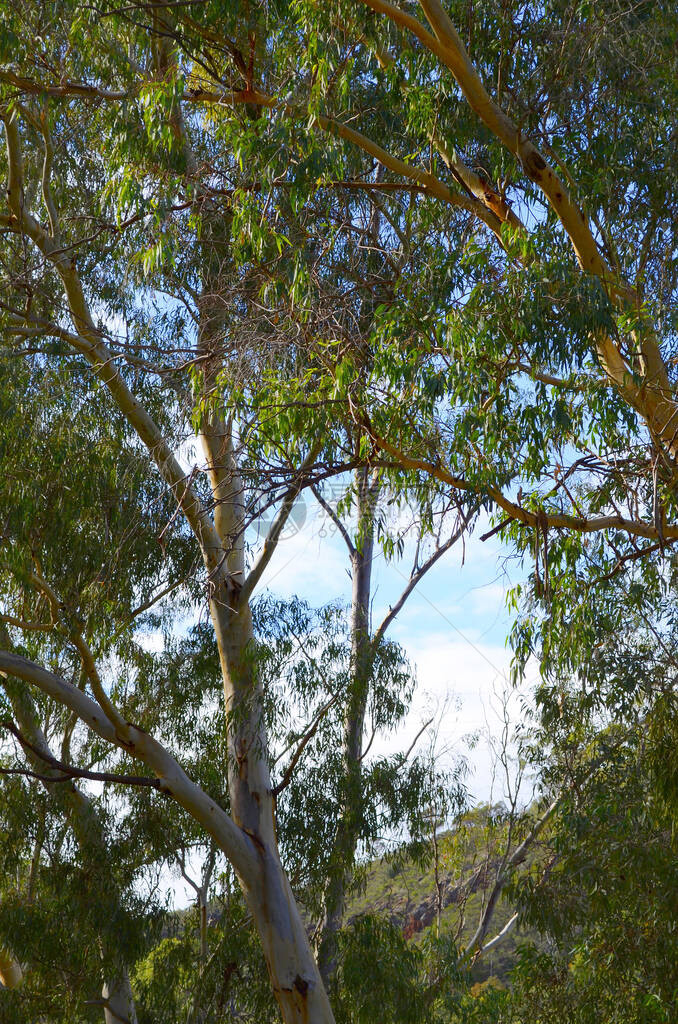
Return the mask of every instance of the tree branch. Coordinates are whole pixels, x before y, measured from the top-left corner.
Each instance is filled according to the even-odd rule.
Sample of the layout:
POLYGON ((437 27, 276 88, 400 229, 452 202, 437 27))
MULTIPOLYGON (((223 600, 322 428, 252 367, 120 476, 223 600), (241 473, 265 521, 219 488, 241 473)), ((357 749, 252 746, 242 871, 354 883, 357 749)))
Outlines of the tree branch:
MULTIPOLYGON (((20 229, 27 234, 43 254, 54 266, 61 278, 76 332, 69 339, 74 348, 83 354, 92 367, 95 374, 106 386, 122 414, 144 443, 163 478, 168 484, 199 543, 208 571, 218 573, 223 561, 223 550, 213 525, 194 489, 187 482, 187 477, 151 416, 131 392, 115 366, 112 354, 104 342, 93 321, 74 262, 63 253, 24 205, 23 164, 16 112, 8 114, 5 110, 2 114, 5 126, 9 172, 7 193, 9 206, 20 229)), ((233 581, 226 581, 233 590, 233 581)))
POLYGON ((73 777, 91 780, 150 787, 160 789, 162 784, 158 778, 93 771, 66 764, 53 756, 45 749, 32 744, 10 720, 4 719, 0 721, 0 726, 12 734, 24 748, 29 750, 50 767, 61 772, 62 776, 46 775, 27 769, 9 769, 0 767, 0 774, 9 775, 25 775, 36 778, 46 783, 72 781, 73 777))
POLYGON ((291 780, 294 770, 302 755, 306 746, 316 733, 321 721, 325 715, 337 701, 339 697, 339 692, 323 705, 315 717, 310 727, 303 736, 283 775, 281 780, 271 791, 274 796, 276 796, 285 789, 291 780))
POLYGON ((478 953, 478 948, 482 943, 496 908, 500 896, 507 882, 511 869, 523 860, 527 851, 544 827, 551 819, 564 799, 565 791, 562 791, 552 802, 544 813, 535 823, 525 838, 507 859, 500 872, 491 891, 488 901, 482 914, 475 933, 469 942, 464 953, 463 959, 469 959, 478 953))
POLYGON ((189 778, 172 755, 149 734, 132 723, 128 723, 130 739, 127 744, 119 738, 113 725, 98 705, 72 684, 32 661, 12 652, 0 650, 0 671, 36 686, 46 695, 74 711, 87 727, 109 743, 125 750, 145 763, 159 779, 159 790, 172 796, 210 834, 241 876, 252 880, 257 864, 257 855, 252 841, 233 821, 220 806, 189 778))
MULTIPOLYGON (((500 490, 489 485, 484 488, 484 494, 492 500, 515 521, 534 528, 563 529, 581 533, 593 533, 614 529, 636 536, 654 540, 660 540, 656 527, 638 520, 629 520, 617 515, 611 515, 588 518, 559 513, 541 511, 535 514, 507 498, 500 490)), ((379 435, 371 426, 366 427, 376 445, 393 457, 403 468, 422 471, 456 489, 481 495, 481 489, 466 480, 451 473, 441 465, 408 455, 396 446, 379 435)), ((678 540, 678 525, 666 525, 662 529, 664 539, 678 540)))
POLYGON ((337 513, 332 508, 324 499, 319 489, 315 485, 311 485, 311 490, 314 496, 323 509, 338 529, 348 549, 350 556, 353 557, 355 553, 355 547, 348 532, 337 513))
MULTIPOLYGON (((526 176, 539 187, 554 210, 572 244, 581 269, 599 278, 606 293, 619 308, 631 307, 639 311, 640 303, 634 289, 617 275, 601 254, 585 214, 571 198, 565 185, 531 140, 523 136, 519 128, 490 97, 468 55, 451 20, 439 0, 418 0, 435 35, 426 30, 418 21, 384 0, 360 0, 372 9, 387 16, 393 23, 412 32, 452 73, 469 105, 492 133, 518 160, 526 176)), ((638 385, 617 344, 604 330, 592 332, 598 357, 605 371, 627 400, 645 419, 652 433, 662 440, 673 457, 678 457, 678 411, 667 369, 652 327, 646 319, 637 341, 643 367, 643 382, 638 385)))
POLYGON ((306 472, 312 465, 319 451, 319 446, 314 445, 302 462, 296 474, 296 479, 287 492, 277 515, 264 542, 262 550, 243 583, 238 599, 243 604, 249 599, 261 578, 275 551, 282 532, 292 510, 295 501, 304 485, 306 472))
POLYGON ((438 547, 420 568, 413 573, 397 601, 390 609, 375 632, 372 641, 372 648, 375 650, 392 622, 398 614, 411 594, 425 575, 436 563, 461 537, 471 518, 478 511, 479 505, 474 505, 468 515, 463 518, 462 524, 443 544, 438 547))
POLYGON ((43 577, 33 570, 29 575, 29 579, 48 599, 55 622, 64 621, 69 638, 76 648, 95 697, 107 717, 115 726, 120 736, 126 738, 127 734, 127 722, 109 698, 97 668, 92 652, 76 622, 75 616, 67 610, 66 606, 43 577))

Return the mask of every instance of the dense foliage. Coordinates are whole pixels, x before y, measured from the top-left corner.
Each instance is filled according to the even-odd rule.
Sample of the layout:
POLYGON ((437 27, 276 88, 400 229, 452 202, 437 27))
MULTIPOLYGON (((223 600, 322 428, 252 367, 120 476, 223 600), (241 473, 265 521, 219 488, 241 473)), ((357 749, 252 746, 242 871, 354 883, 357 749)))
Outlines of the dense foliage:
POLYGON ((0 1020, 208 1024, 219 1020, 468 1024, 475 1021, 669 1024, 678 1007, 676 869, 678 699, 675 686, 678 399, 676 392, 676 127, 678 12, 662 0, 528 3, 419 0, 188 0, 184 3, 0 0, 0 96, 6 188, 0 215, 0 982, 0 1020), (397 737, 417 684, 415 666, 386 633, 423 575, 485 518, 526 571, 510 598, 516 678, 537 662, 541 679, 521 724, 517 771, 535 778, 534 799, 468 813, 462 757, 444 772, 422 743, 386 758, 371 751, 375 735, 397 737), (345 543, 352 604, 284 602, 258 591, 300 491, 319 502, 345 543), (377 864, 430 881, 431 893, 402 920, 365 901, 377 864), (417 554, 382 623, 372 623, 374 551, 399 564, 410 544, 417 554), (166 907, 167 876, 181 877, 195 894, 195 909, 177 917, 166 907), (496 977, 487 964, 516 923, 521 930, 513 970, 496 977))

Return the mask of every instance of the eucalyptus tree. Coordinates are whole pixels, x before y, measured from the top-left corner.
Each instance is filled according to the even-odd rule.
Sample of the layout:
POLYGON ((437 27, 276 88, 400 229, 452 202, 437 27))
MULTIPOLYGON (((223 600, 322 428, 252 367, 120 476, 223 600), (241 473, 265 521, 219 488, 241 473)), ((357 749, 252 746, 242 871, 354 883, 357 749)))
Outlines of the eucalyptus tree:
MULTIPOLYGON (((322 430, 328 415, 309 422, 313 437, 266 420, 253 402, 254 380, 270 360, 270 340, 257 328, 261 348, 237 349, 242 333, 232 332, 233 316, 249 308, 239 275, 243 259, 263 244, 280 248, 286 240, 273 229, 257 235, 247 199, 250 178, 231 207, 239 156, 256 142, 256 132, 240 122, 224 172, 229 188, 221 188, 212 164, 218 151, 181 109, 184 72, 169 46, 174 15, 154 8, 148 27, 118 13, 100 22, 65 3, 47 12, 20 4, 11 14, 2 45, 18 48, 12 68, 6 71, 2 112, 7 148, 7 212, 2 217, 7 296, 3 308, 10 360, 20 356, 32 367, 31 389, 41 374, 61 379, 66 405, 78 403, 76 387, 106 403, 85 441, 101 472, 77 477, 73 489, 44 465, 34 482, 40 493, 22 492, 22 481, 12 480, 19 497, 6 535, 8 554, 5 620, 15 635, 25 637, 19 652, 3 652, 2 671, 34 685, 107 744, 143 761, 154 775, 135 781, 170 795, 195 818, 234 865, 257 925, 274 991, 285 1019, 331 1020, 331 1012, 278 851, 262 689, 250 651, 253 640, 250 599, 269 562, 298 490, 307 480, 354 465, 362 451, 339 463, 322 430), (154 717, 137 703, 135 686, 109 687, 116 669, 101 662, 127 654, 136 617, 195 574, 201 577, 219 651, 228 722, 225 764, 229 790, 215 798, 191 778, 168 750, 133 721, 154 717), (175 507, 160 530, 154 514, 142 526, 141 575, 125 577, 127 566, 113 540, 110 517, 126 517, 124 466, 145 480, 161 481, 175 507), (263 481, 283 503, 259 557, 247 572, 245 534, 249 501, 262 473, 234 448, 248 429, 245 411, 254 406, 258 444, 273 466, 263 481), (208 489, 175 456, 184 410, 192 406, 207 462, 208 489), (62 66, 64 86, 36 85, 29 76, 33 38, 41 38, 47 65, 62 66), (161 576, 174 537, 189 558, 179 575, 170 555, 168 579, 161 576), (157 286, 179 301, 149 312, 144 302, 157 286), (187 361, 193 369, 191 400, 181 375, 187 361), (75 653, 78 686, 64 677, 75 653), (217 387, 240 389, 227 403, 217 387), (45 484, 57 496, 46 509, 45 484), (74 81, 83 104, 70 102, 74 81), (125 84, 121 91, 107 88, 114 78, 125 84), (149 554, 159 541, 163 561, 149 554), (195 341, 184 322, 193 317, 195 341), (45 642, 25 644, 34 633, 45 642), (196 549, 204 566, 195 570, 196 549), (83 239, 81 224, 93 225, 83 239)), ((54 420, 39 420, 49 443, 41 453, 54 460, 54 420)), ((80 468, 80 455, 69 455, 68 470, 80 468)), ((135 493, 154 488, 134 478, 135 493)), ((217 144, 233 129, 227 117, 217 144)), ((113 783, 130 777, 113 772, 113 783)))
MULTIPOLYGON (((675 222, 666 201, 674 183, 675 13, 668 4, 616 4, 611 11, 581 4, 523 5, 419 3, 414 10, 380 0, 296 6, 299 33, 288 42, 306 73, 289 93, 276 92, 228 52, 224 61, 211 54, 203 90, 190 101, 213 106, 225 88, 272 120, 284 113, 293 124, 310 112, 315 137, 304 146, 305 166, 316 168, 323 153, 324 184, 333 172, 354 190, 377 191, 395 229, 408 239, 408 216, 393 196, 417 196, 431 229, 410 274, 384 305, 370 384, 356 403, 356 376, 365 376, 361 364, 344 351, 328 370, 333 383, 372 442, 412 474, 428 473, 453 488, 478 492, 535 548, 537 565, 568 559, 589 534, 589 546, 598 544, 599 532, 619 531, 618 555, 636 558, 638 540, 648 540, 650 556, 675 540, 672 469, 675 443, 672 368, 675 296, 675 222), (570 555, 548 540, 558 530, 570 555), (384 169, 378 181, 371 174, 375 162, 384 169), (518 470, 520 497, 510 487, 518 470)), ((219 11, 207 9, 182 23, 176 39, 191 53, 208 46, 219 11)))
POLYGON ((379 197, 380 210, 405 247, 416 246, 416 256, 379 308, 369 378, 357 354, 339 343, 312 383, 346 408, 369 442, 413 476, 428 474, 455 490, 470 490, 498 509, 503 527, 523 549, 533 548, 538 589, 595 550, 608 561, 660 554, 676 539, 673 512, 674 409, 672 363, 675 334, 675 223, 665 200, 674 188, 675 13, 669 4, 620 2, 610 11, 582 4, 522 5, 421 3, 414 6, 360 0, 328 5, 296 4, 296 32, 279 32, 260 20, 252 36, 252 61, 233 39, 220 51, 214 39, 221 10, 204 4, 195 17, 177 18, 170 35, 183 54, 200 62, 200 87, 184 94, 186 104, 215 110, 223 100, 247 106, 259 127, 240 139, 245 157, 253 160, 267 124, 295 155, 295 199, 336 184, 379 197), (267 30, 278 78, 256 50, 267 30), (302 74, 286 74, 291 54, 302 74), (415 238, 411 232, 413 210, 421 227, 415 238), (311 130, 301 139, 300 125, 306 117, 311 130))
MULTIPOLYGON (((70 346, 108 393, 116 414, 144 445, 194 537, 203 560, 213 625, 218 642, 230 725, 226 769, 229 780, 230 816, 187 775, 167 750, 129 719, 124 696, 119 702, 107 692, 97 660, 79 626, 66 623, 68 639, 78 650, 94 700, 61 676, 14 652, 3 653, 2 668, 9 674, 37 685, 108 743, 139 756, 159 780, 158 785, 192 812, 234 864, 256 918, 275 993, 285 1019, 331 1020, 331 1011, 311 953, 308 937, 278 855, 264 721, 261 712, 262 693, 246 650, 252 638, 249 599, 271 556, 301 478, 294 479, 261 558, 246 575, 240 489, 223 418, 208 410, 201 422, 201 433, 209 461, 212 495, 208 502, 178 461, 163 428, 163 409, 147 380, 136 383, 105 341, 106 329, 97 323, 96 306, 116 287, 109 275, 97 283, 98 252, 80 253, 65 185, 69 175, 90 187, 103 181, 96 151, 84 162, 82 146, 72 148, 73 130, 69 108, 38 110, 10 100, 3 109, 7 146, 8 212, 2 221, 9 240, 8 259, 18 258, 24 268, 18 279, 12 276, 9 323, 21 337, 53 337, 70 346), (24 157, 27 136, 40 137, 44 152, 41 196, 50 226, 44 228, 31 210, 35 164, 24 157), (61 312, 66 305, 70 324, 61 312)), ((65 600, 57 596, 52 611, 36 599, 32 611, 40 625, 70 617, 65 600)), ((67 5, 49 14, 57 24, 65 17, 76 36, 83 26, 67 5)), ((155 41, 150 68, 162 75, 163 45, 151 32, 150 42, 155 41)), ((25 8, 17 13, 24 32, 40 12, 25 8)), ((40 565, 45 556, 38 536, 28 559, 40 565)), ((170 102, 168 127, 181 133, 170 102)), ((75 616, 87 602, 78 589, 75 616)), ((91 49, 88 56, 96 64, 102 54, 91 49)), ((115 46, 109 46, 105 56, 116 56, 115 46)), ((124 52, 118 63, 129 69, 124 52)), ((62 40, 51 38, 57 50, 62 40)))
MULTIPOLYGON (((463 537, 474 510, 453 508, 456 523, 450 529, 441 497, 433 501, 433 514, 439 519, 436 540, 430 540, 426 523, 408 524, 418 535, 413 566, 403 590, 394 600, 380 623, 372 626, 373 583, 372 576, 377 530, 386 549, 395 541, 391 533, 385 529, 379 504, 381 480, 378 470, 356 470, 352 491, 346 496, 355 504, 355 526, 352 532, 316 489, 317 496, 325 512, 333 522, 348 551, 352 589, 350 620, 351 668, 341 744, 343 762, 340 805, 336 814, 336 829, 330 842, 322 921, 317 941, 321 971, 328 985, 336 970, 337 934, 342 924, 347 894, 363 829, 365 790, 365 760, 376 731, 386 725, 377 706, 371 713, 371 735, 366 734, 367 714, 374 687, 383 688, 383 645, 389 628, 426 573, 463 537), (428 554, 422 554, 428 542, 432 548, 428 554)), ((428 720, 418 735, 432 723, 428 720)))
MULTIPOLYGON (((447 12, 437 3, 420 5, 427 27, 392 7, 369 3, 397 33, 408 32, 417 53, 439 72, 434 86, 424 78, 421 86, 436 114, 428 119, 428 134, 450 172, 502 220, 500 264, 486 247, 468 260, 482 277, 446 326, 449 341, 463 353, 461 380, 469 381, 469 368, 488 395, 472 404, 461 425, 486 467, 486 492, 506 520, 533 528, 537 577, 542 571, 541 591, 549 593, 549 569, 566 573, 576 554, 590 557, 575 535, 607 531, 610 541, 606 556, 614 563, 642 555, 636 538, 650 538, 643 552, 660 556, 671 541, 674 482, 675 410, 671 364, 675 335, 675 222, 665 205, 675 171, 672 102, 675 98, 669 48, 676 13, 656 4, 618 5, 613 14, 578 5, 496 10, 496 4, 477 11, 467 29, 476 62, 471 61, 447 12), (503 436, 517 450, 526 441, 519 476, 537 489, 512 500, 503 494, 494 458, 503 436), (485 170, 480 180, 468 174, 457 153, 464 151, 485 170), (627 65, 643 53, 644 74, 631 85, 627 65), (481 361, 493 351, 498 358, 478 374, 473 354, 481 348, 481 361), (549 545, 549 530, 561 531, 562 544, 549 545), (525 71, 530 67, 539 79, 538 91, 525 71)), ((455 371, 446 392, 461 396, 455 371)), ((463 487, 452 460, 449 482, 463 487)), ((445 476, 441 465, 428 465, 428 471, 445 476)))
MULTIPOLYGON (((438 2, 419 5, 429 27, 403 6, 366 2, 248 8, 247 16, 227 5, 134 5, 78 11, 66 1, 43 11, 28 3, 9 6, 1 41, 8 194, 2 219, 6 333, 36 366, 87 367, 126 430, 136 437, 179 510, 170 521, 202 560, 201 576, 220 653, 228 724, 229 816, 144 731, 129 722, 130 694, 112 702, 90 648, 65 611, 37 603, 34 622, 57 618, 80 657, 97 704, 31 659, 4 654, 3 668, 30 681, 66 705, 106 741, 140 757, 231 859, 249 899, 285 1020, 332 1017, 277 850, 262 689, 248 653, 253 640, 250 606, 300 486, 366 462, 420 495, 427 478, 499 506, 520 547, 534 546, 538 592, 550 598, 556 576, 591 556, 616 563, 660 552, 678 536, 672 524, 673 395, 670 374, 675 239, 663 200, 672 175, 668 43, 675 14, 661 5, 620 6, 606 19, 588 5, 457 5, 468 48, 438 2), (374 306, 367 365, 347 280, 357 268, 362 291, 374 285, 351 256, 357 196, 377 202, 393 248, 409 255, 404 271, 374 306), (258 491, 282 503, 261 555, 248 571, 244 528, 258 491), (180 465, 178 423, 191 411, 206 455, 209 485, 180 465), (640 147, 634 126, 641 113, 663 145, 640 147), (586 547, 577 537, 618 529, 613 547, 586 547), (643 54, 644 74, 628 89, 628 59, 643 54)), ((24 588, 40 554, 39 536, 20 577, 24 588)), ((76 616, 96 597, 72 595, 76 616)), ((47 584, 58 594, 62 567, 47 584)), ((171 533, 159 530, 161 552, 171 533)))

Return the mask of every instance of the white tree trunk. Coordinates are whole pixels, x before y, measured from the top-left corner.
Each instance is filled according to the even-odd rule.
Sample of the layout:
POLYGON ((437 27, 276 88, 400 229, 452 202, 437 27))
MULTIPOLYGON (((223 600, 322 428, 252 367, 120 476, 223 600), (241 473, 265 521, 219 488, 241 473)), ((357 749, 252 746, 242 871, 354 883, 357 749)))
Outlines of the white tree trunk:
POLYGON ((267 740, 263 718, 263 695, 252 660, 252 623, 249 605, 234 611, 215 594, 210 604, 222 666, 227 713, 230 717, 228 771, 231 813, 235 822, 252 840, 256 852, 257 866, 240 881, 260 938, 273 990, 285 1024, 333 1024, 334 1017, 299 909, 279 857, 275 828, 274 805, 267 759, 267 740))
MULTIPOLYGON (((228 775, 232 819, 187 777, 172 755, 143 730, 124 722, 125 748, 141 758, 163 781, 163 787, 207 829, 234 865, 256 922, 273 986, 285 1024, 333 1024, 333 1015, 299 911, 278 855, 261 690, 250 660, 252 625, 248 602, 237 597, 245 578, 243 488, 233 454, 231 429, 217 415, 204 425, 203 438, 215 506, 214 518, 208 513, 153 418, 130 391, 96 328, 76 267, 25 206, 20 138, 15 117, 5 119, 9 169, 7 195, 10 208, 25 232, 60 274, 77 333, 68 336, 75 349, 84 354, 149 452, 176 499, 199 544, 208 574, 210 609, 220 655, 229 728, 228 775)), ((43 691, 75 710, 84 723, 108 741, 123 746, 109 711, 60 677, 11 652, 0 652, 0 668, 40 686, 43 691)), ((203 286, 207 318, 214 316, 217 332, 224 320, 209 300, 219 294, 218 254, 216 249, 203 286)), ((209 345, 211 324, 201 324, 200 346, 209 345)), ((214 367, 206 366, 206 383, 209 387, 214 367)))
POLYGON ((6 988, 11 989, 16 988, 22 983, 23 977, 22 967, 7 949, 0 948, 0 983, 6 988))
MULTIPOLYGON (((211 574, 209 595, 210 611, 219 653, 228 723, 228 785, 233 822, 252 840, 256 863, 239 879, 261 941, 274 994, 286 1024, 332 1024, 334 1018, 303 921, 279 856, 275 825, 275 808, 268 763, 268 740, 264 718, 264 696, 253 654, 254 628, 247 594, 233 587, 233 581, 246 585, 246 564, 244 538, 246 488, 239 469, 232 423, 214 413, 206 415, 201 425, 201 438, 214 503, 213 522, 223 551, 219 569, 211 574)), ((223 345, 231 313, 225 298, 231 271, 230 223, 205 211, 203 224, 202 285, 198 347, 203 360, 203 392, 208 397, 216 385, 216 373, 223 364, 223 345)), ((268 551, 274 549, 277 537, 269 535, 266 541, 268 551)))
POLYGON ((102 996, 106 1004, 104 1008, 104 1018, 105 1024, 137 1024, 137 1016, 128 973, 126 968, 119 978, 103 983, 102 996))

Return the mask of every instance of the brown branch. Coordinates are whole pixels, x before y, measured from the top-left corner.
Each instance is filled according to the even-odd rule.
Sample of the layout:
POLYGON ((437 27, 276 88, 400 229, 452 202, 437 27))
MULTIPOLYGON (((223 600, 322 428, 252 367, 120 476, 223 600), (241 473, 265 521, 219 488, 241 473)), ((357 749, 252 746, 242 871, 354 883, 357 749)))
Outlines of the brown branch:
MULTIPOLYGON (((360 0, 372 9, 387 16, 393 23, 413 33, 452 73, 469 105, 492 133, 517 159, 527 177, 539 187, 554 210, 572 245, 581 269, 599 278, 606 293, 617 307, 640 309, 638 294, 608 264, 599 249, 585 214, 572 199, 564 183, 532 141, 522 135, 521 130, 489 95, 468 55, 450 18, 439 0, 420 0, 420 5, 433 31, 434 36, 418 21, 384 0, 360 0)), ((618 345, 607 333, 599 330, 592 332, 598 357, 606 373, 632 407, 643 416, 651 432, 662 441, 673 458, 678 458, 678 410, 667 370, 652 326, 646 318, 637 341, 644 380, 638 385, 618 345)))
POLYGON ((78 778, 156 788, 160 789, 160 780, 156 778, 132 775, 120 775, 115 773, 97 772, 91 770, 78 768, 64 763, 29 741, 14 724, 10 719, 4 719, 0 721, 0 726, 8 731, 18 740, 21 745, 50 767, 63 773, 62 777, 57 777, 50 775, 44 775, 29 769, 14 769, 0 768, 0 774, 9 775, 26 775, 47 783, 54 782, 65 782, 78 778))
POLYGON ((34 621, 28 621, 4 614, 0 614, 0 621, 20 629, 27 631, 35 631, 48 632, 52 631, 54 627, 52 623, 45 623, 34 621))
MULTIPOLYGON (((633 536, 654 540, 659 540, 656 526, 639 521, 626 519, 618 515, 601 516, 593 518, 573 516, 563 513, 531 512, 507 498, 498 488, 488 485, 483 488, 451 473, 441 464, 410 456, 381 436, 365 421, 364 425, 376 445, 393 457, 400 466, 406 469, 424 472, 456 489, 489 497, 512 519, 532 528, 563 529, 581 533, 593 533, 615 529, 633 536)), ((678 540, 678 525, 665 525, 662 532, 665 540, 678 540)))

